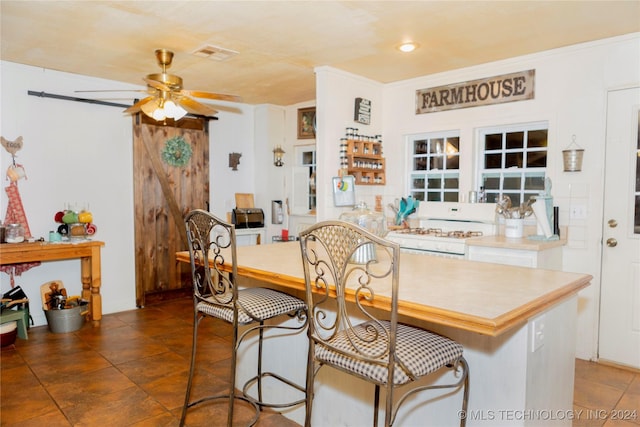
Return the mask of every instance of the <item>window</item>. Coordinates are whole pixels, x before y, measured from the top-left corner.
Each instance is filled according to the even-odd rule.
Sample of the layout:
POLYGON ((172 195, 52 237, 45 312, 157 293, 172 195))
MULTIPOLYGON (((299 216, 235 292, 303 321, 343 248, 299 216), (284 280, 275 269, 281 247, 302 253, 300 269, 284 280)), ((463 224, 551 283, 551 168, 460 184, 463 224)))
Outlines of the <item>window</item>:
POLYGON ((505 196, 509 196, 513 206, 518 206, 531 196, 539 194, 544 188, 547 160, 547 145, 548 127, 546 123, 521 125, 480 130, 480 156, 479 181, 484 188, 487 202, 494 202, 505 196))
POLYGON ((459 170, 460 148, 459 133, 455 132, 446 132, 415 135, 409 137, 410 167, 409 185, 411 194, 416 200, 425 201, 457 201, 459 189, 459 170))

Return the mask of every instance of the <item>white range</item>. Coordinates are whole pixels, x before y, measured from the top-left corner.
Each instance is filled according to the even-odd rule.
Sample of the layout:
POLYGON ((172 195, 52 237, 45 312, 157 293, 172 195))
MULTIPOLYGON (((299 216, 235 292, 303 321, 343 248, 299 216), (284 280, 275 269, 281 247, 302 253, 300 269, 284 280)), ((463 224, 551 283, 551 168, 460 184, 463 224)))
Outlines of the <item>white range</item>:
POLYGON ((417 212, 418 222, 418 227, 391 231, 386 235, 386 239, 399 243, 403 252, 418 253, 453 258, 465 258, 468 254, 466 239, 475 237, 496 235, 498 231, 498 225, 496 219, 496 203, 424 202, 420 202, 417 212))

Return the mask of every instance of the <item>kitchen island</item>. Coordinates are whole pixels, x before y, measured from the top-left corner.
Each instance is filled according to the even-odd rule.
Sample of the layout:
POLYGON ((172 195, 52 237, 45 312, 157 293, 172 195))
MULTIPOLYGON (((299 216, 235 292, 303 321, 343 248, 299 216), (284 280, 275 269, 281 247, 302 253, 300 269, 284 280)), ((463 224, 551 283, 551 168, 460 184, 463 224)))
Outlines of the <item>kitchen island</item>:
MULTIPOLYGON (((470 388, 468 425, 571 425, 572 409, 578 291, 589 285, 591 275, 519 267, 402 253, 400 264, 400 320, 435 331, 458 341, 465 347, 465 356, 470 366, 470 388)), ((373 386, 325 367, 317 376, 313 426, 370 425, 372 417, 373 386)), ((238 273, 244 285, 251 286, 256 284, 273 286, 301 296, 304 286, 299 242, 290 242, 273 245, 238 247, 238 273)), ((458 425, 460 397, 459 392, 441 399, 422 394, 415 404, 408 403, 398 417, 397 426, 458 425)), ((273 357, 267 361, 269 368, 292 375, 299 383, 303 383, 306 357, 306 334, 279 337, 267 351, 273 357)), ((248 369, 256 362, 252 352, 245 351, 240 355, 241 367, 237 377, 239 381, 249 377, 248 369)), ((304 418, 304 408, 298 408, 283 413, 300 424, 304 418)), ((189 262, 188 252, 177 253, 177 260, 189 262)))

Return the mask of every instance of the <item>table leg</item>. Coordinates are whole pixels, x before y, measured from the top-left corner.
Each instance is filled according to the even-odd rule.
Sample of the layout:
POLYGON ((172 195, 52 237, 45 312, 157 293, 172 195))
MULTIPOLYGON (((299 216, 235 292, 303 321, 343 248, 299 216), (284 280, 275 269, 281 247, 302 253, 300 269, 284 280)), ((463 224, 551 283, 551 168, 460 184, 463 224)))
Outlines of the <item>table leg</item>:
POLYGON ((81 261, 82 277, 82 284, 83 288, 82 295, 83 299, 89 300, 90 304, 90 317, 93 322, 94 326, 99 326, 102 315, 102 305, 100 292, 101 282, 101 267, 100 252, 99 248, 94 248, 92 251, 92 257, 83 257, 81 261))

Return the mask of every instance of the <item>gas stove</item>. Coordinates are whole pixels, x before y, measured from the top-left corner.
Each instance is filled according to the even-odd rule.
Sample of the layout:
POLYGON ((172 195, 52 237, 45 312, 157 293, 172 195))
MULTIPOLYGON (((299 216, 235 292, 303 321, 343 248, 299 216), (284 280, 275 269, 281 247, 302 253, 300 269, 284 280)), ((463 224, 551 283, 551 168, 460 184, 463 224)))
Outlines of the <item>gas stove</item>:
POLYGON ((494 203, 480 203, 430 202, 420 202, 417 213, 418 219, 418 227, 390 231, 385 238, 399 243, 403 252, 424 254, 455 258, 465 258, 467 254, 466 239, 497 234, 497 227, 495 210, 496 206, 494 203))

